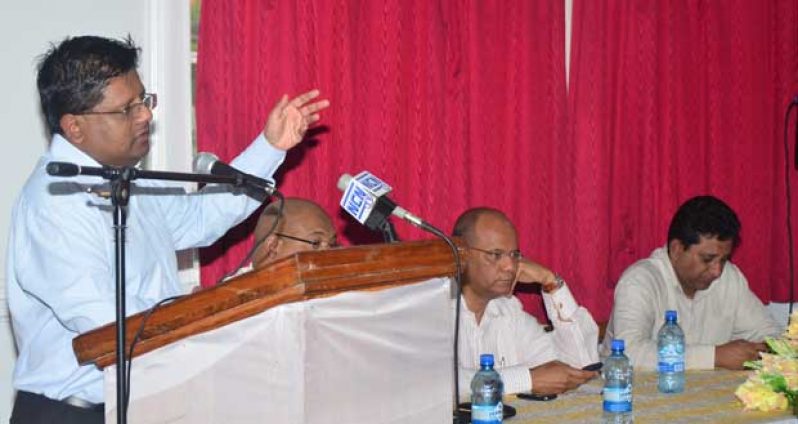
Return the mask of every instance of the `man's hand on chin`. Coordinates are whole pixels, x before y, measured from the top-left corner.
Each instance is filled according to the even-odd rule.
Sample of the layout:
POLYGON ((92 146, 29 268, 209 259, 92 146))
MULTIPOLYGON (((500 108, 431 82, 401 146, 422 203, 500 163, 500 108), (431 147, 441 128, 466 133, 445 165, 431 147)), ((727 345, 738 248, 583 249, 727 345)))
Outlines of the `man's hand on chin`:
POLYGON ((527 284, 545 284, 550 281, 554 282, 554 273, 547 268, 527 258, 523 257, 519 260, 515 277, 515 281, 512 288, 511 292, 513 291, 518 283, 527 284))

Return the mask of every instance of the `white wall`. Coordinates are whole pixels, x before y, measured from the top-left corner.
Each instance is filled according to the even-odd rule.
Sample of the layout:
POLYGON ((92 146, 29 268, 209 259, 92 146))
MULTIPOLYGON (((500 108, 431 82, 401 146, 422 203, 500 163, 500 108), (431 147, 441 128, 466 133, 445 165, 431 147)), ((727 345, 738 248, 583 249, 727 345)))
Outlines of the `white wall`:
POLYGON ((5 257, 11 208, 15 198, 37 159, 46 148, 47 142, 39 110, 35 84, 35 66, 37 57, 46 51, 50 42, 56 42, 69 35, 93 34, 114 37, 123 37, 130 34, 143 49, 140 74, 148 90, 159 93, 159 106, 156 112, 157 125, 150 163, 160 169, 188 170, 192 154, 190 124, 190 90, 188 1, 131 0, 0 0, 0 56, 3 64, 0 68, 0 91, 2 98, 0 105, 0 147, 3 152, 3 162, 0 168, 0 270, 0 334, 0 423, 9 421, 13 399, 11 380, 15 355, 5 296, 5 257), (168 137, 169 145, 160 141, 168 137))

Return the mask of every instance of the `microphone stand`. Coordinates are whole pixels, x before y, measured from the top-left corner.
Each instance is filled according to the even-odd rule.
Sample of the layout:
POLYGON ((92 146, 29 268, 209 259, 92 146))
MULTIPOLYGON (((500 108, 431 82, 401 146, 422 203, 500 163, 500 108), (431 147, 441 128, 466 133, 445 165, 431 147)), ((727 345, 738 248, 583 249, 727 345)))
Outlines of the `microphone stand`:
POLYGON ((379 228, 382 233, 384 242, 387 243, 394 243, 400 241, 397 235, 394 227, 392 222, 386 217, 379 226, 379 228))
POLYGON ((124 170, 111 183, 111 199, 114 209, 113 223, 115 238, 116 310, 116 362, 117 368, 116 372, 117 384, 117 423, 122 424, 127 423, 127 373, 125 357, 126 348, 125 344, 126 324, 125 320, 126 312, 125 295, 126 291, 125 282, 125 237, 127 210, 130 194, 131 172, 124 170))
MULTIPOLYGON (((459 349, 460 321, 462 289, 462 264, 458 248, 455 242, 442 231, 429 223, 419 220, 419 222, 407 221, 422 230, 432 234, 441 239, 448 245, 452 253, 455 264, 455 273, 453 293, 455 300, 455 321, 453 351, 453 361, 454 389, 452 419, 453 424, 465 424, 471 422, 459 414, 459 349)), ((365 224, 370 228, 381 230, 386 243, 398 242, 392 222, 387 218, 397 205, 390 201, 390 207, 386 210, 377 207, 365 224)))
POLYGON ((470 417, 466 420, 459 412, 459 348, 460 322, 462 288, 462 265, 458 247, 454 241, 439 229, 428 223, 422 221, 418 227, 440 238, 450 247, 455 263, 454 293, 455 299, 455 321, 453 355, 454 390, 452 419, 453 424, 464 424, 470 422, 470 417))
MULTIPOLYGON (((453 423, 458 424, 462 421, 459 412, 459 335, 462 286, 461 282, 462 266, 458 248, 454 241, 439 229, 405 211, 398 215, 413 225, 442 239, 451 249, 455 265, 454 289, 452 294, 456 300, 453 357, 454 391, 453 402, 453 423)), ((342 207, 351 215, 371 230, 378 230, 382 232, 386 243, 398 241, 392 224, 388 218, 397 208, 397 204, 384 195, 377 196, 373 208, 366 219, 361 221, 358 211, 353 212, 344 204, 349 197, 349 190, 342 186, 339 180, 339 188, 345 191, 342 207)), ((361 209, 357 203, 353 209, 361 209)), ((375 194, 369 192, 372 197, 375 194)))
POLYGON ((68 163, 50 162, 47 168, 49 174, 64 176, 86 175, 99 176, 112 182, 110 197, 114 210, 113 223, 115 239, 115 266, 116 282, 115 286, 116 324, 116 374, 117 424, 127 424, 128 392, 126 357, 126 295, 125 277, 126 273, 125 252, 127 209, 129 203, 131 181, 137 179, 152 179, 193 182, 229 184, 238 187, 246 187, 260 189, 272 195, 274 187, 253 186, 252 182, 243 175, 224 176, 173 172, 140 170, 134 167, 115 168, 111 167, 83 167, 68 163), (62 169, 65 165, 69 170, 62 169))

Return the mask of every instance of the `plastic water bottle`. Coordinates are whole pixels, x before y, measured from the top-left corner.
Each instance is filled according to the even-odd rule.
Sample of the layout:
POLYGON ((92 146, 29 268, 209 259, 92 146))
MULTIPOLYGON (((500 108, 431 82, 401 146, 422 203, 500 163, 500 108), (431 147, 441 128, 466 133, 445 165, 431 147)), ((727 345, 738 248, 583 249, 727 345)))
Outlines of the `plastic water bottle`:
POLYGON ((480 357, 480 369, 473 378, 471 384, 471 400, 472 404, 471 419, 471 424, 498 424, 502 423, 503 415, 503 406, 502 402, 503 388, 503 383, 500 376, 494 369, 494 358, 492 354, 482 354, 480 357))
POLYGON ((659 331, 657 340, 658 350, 658 390, 663 393, 679 393, 684 390, 685 378, 684 374, 685 364, 685 352, 684 333, 677 323, 677 312, 669 309, 665 314, 665 322, 659 331))
POLYGON ((612 354, 604 361, 603 376, 604 380, 603 399, 603 410, 602 423, 624 424, 633 423, 632 408, 632 390, 633 368, 628 358, 624 353, 624 340, 613 339, 611 344, 612 354))

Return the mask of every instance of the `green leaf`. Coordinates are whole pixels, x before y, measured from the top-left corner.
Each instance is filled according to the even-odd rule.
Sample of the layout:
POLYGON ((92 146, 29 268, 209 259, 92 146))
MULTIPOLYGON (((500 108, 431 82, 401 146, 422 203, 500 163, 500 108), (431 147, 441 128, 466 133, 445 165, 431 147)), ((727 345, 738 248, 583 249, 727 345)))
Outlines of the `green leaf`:
POLYGON ((780 339, 766 338, 765 341, 769 348, 778 355, 783 357, 790 358, 798 358, 798 353, 786 340, 780 339))
POLYGON ((784 393, 788 392, 786 380, 783 375, 779 375, 767 373, 759 374, 763 382, 776 392, 780 392, 784 393))

